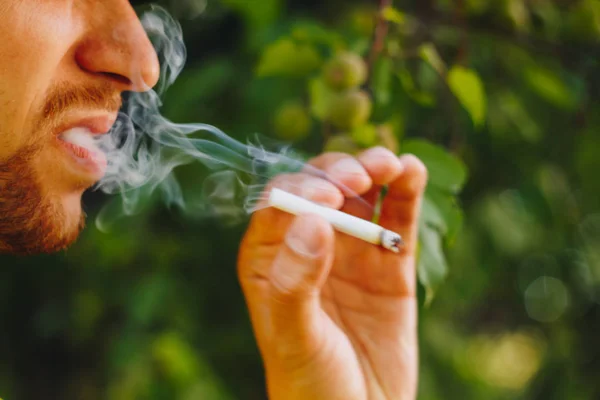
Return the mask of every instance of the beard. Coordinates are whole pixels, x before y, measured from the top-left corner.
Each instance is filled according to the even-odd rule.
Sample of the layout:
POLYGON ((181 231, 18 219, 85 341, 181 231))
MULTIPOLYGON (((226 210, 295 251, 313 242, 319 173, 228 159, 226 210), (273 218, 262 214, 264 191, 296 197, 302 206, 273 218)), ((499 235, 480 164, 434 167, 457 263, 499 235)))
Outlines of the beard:
POLYGON ((73 226, 67 226, 64 210, 58 198, 42 194, 41 185, 36 178, 32 165, 32 161, 39 152, 39 148, 31 147, 22 150, 6 162, 0 164, 0 252, 6 252, 19 255, 26 255, 58 252, 65 249, 77 239, 85 224, 85 218, 82 213, 78 223, 73 226))
MULTIPOLYGON (((55 193, 43 179, 53 174, 51 163, 44 166, 40 165, 41 156, 51 134, 58 126, 62 115, 72 109, 83 108, 117 113, 123 103, 119 93, 109 81, 104 83, 88 87, 69 84, 63 84, 52 87, 48 92, 46 100, 41 108, 25 146, 6 161, 0 161, 0 253, 9 253, 23 255, 59 252, 75 242, 85 225, 85 217, 83 211, 75 218, 68 214, 59 192, 55 193)), ((82 184, 81 191, 87 189, 87 184, 82 184)))

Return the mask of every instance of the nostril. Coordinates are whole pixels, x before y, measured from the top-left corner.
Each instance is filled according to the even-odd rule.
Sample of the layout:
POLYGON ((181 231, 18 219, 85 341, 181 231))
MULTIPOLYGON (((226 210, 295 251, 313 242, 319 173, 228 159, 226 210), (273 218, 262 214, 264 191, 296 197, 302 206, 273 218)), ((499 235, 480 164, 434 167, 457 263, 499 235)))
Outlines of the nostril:
POLYGON ((114 73, 108 72, 103 72, 102 74, 110 79, 128 87, 132 87, 133 86, 133 82, 128 78, 122 75, 114 73))
POLYGON ((76 47, 74 57, 76 63, 80 69, 113 84, 118 90, 125 91, 146 92, 156 85, 160 77, 160 68, 158 56, 143 26, 132 8, 124 1, 118 1, 124 7, 119 7, 113 16, 108 16, 103 20, 95 18, 87 33, 76 47))

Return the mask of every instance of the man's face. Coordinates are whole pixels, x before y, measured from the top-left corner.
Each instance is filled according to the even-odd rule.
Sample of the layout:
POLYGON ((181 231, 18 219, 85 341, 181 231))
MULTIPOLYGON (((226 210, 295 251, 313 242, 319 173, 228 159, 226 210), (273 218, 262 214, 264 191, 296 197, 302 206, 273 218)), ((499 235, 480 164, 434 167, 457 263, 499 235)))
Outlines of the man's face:
POLYGON ((81 199, 83 192, 103 177, 106 164, 105 156, 95 147, 93 137, 107 132, 115 121, 124 91, 144 91, 155 85, 160 74, 157 56, 128 0, 0 0, 0 252, 27 253, 52 252, 63 249, 75 240, 83 226, 81 199))

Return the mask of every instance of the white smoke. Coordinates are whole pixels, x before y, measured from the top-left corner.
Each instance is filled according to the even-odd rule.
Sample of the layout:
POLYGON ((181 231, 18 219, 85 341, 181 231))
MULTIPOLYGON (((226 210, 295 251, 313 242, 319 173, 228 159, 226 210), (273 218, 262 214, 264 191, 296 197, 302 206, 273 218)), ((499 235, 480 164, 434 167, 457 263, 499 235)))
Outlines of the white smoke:
POLYGON ((198 215, 213 215, 238 218, 253 211, 266 182, 277 174, 310 169, 298 154, 294 153, 289 146, 269 140, 269 150, 264 147, 265 140, 256 135, 253 143, 244 144, 231 138, 214 126, 200 123, 180 124, 169 121, 160 114, 161 97, 182 71, 186 60, 186 54, 181 27, 164 9, 154 6, 140 18, 143 25, 152 41, 161 62, 161 79, 155 90, 128 94, 124 108, 110 133, 98 139, 100 148, 107 153, 108 169, 104 178, 97 184, 96 189, 108 194, 119 194, 122 200, 118 205, 112 204, 101 212, 96 221, 100 230, 107 230, 112 222, 122 215, 133 215, 140 209, 142 203, 157 190, 161 191, 168 206, 174 205, 191 214, 198 215), (198 161, 214 173, 198 183, 199 193, 193 194, 193 201, 186 200, 182 189, 173 173, 175 168, 198 161))

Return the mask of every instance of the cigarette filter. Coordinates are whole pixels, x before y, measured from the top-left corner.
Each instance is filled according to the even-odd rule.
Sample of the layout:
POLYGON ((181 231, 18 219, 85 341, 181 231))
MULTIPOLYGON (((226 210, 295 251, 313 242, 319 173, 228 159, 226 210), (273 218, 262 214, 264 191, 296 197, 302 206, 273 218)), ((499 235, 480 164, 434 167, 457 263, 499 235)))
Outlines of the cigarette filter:
POLYGON ((305 214, 313 214, 318 215, 330 222, 335 229, 349 235, 398 253, 403 243, 402 237, 398 234, 373 223, 331 208, 325 207, 300 197, 275 188, 271 192, 269 198, 269 205, 280 210, 294 215, 305 214))

